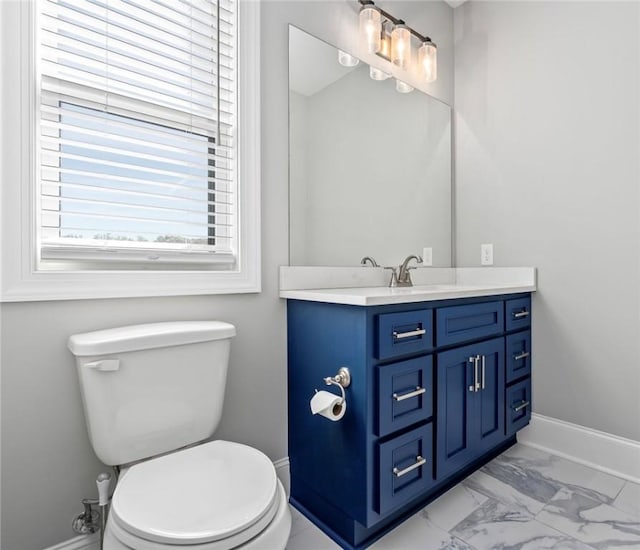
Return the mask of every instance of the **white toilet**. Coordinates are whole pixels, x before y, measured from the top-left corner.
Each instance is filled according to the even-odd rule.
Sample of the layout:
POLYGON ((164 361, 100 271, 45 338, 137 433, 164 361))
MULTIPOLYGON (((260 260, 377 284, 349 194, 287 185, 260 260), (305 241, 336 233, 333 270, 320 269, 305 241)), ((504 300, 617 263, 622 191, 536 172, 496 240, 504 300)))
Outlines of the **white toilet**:
POLYGON ((160 323, 123 327, 70 336, 68 346, 76 358, 85 415, 90 439, 97 456, 107 465, 116 465, 122 468, 113 496, 104 542, 104 549, 165 550, 186 547, 190 550, 222 550, 232 549, 281 550, 285 548, 291 525, 291 516, 285 492, 277 477, 272 462, 261 452, 245 445, 219 440, 192 445, 210 437, 217 427, 222 411, 231 337, 235 336, 235 327, 222 321, 160 323))

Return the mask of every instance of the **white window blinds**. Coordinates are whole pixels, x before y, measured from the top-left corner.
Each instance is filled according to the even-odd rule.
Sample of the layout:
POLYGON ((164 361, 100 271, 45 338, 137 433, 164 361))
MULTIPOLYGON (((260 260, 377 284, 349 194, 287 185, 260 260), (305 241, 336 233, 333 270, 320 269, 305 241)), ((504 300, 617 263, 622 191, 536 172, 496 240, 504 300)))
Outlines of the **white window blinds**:
POLYGON ((163 262, 214 264, 223 269, 234 263, 237 253, 237 197, 234 130, 236 115, 236 23, 235 0, 39 0, 40 41, 40 249, 43 260, 163 262))

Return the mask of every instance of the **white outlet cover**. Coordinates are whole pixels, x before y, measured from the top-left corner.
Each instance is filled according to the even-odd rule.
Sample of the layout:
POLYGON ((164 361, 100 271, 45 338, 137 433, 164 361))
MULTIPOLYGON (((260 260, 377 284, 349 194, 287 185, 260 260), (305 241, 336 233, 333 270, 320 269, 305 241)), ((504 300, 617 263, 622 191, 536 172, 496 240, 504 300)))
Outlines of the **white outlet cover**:
POLYGON ((481 244, 481 265, 493 265, 493 244, 481 244))
POLYGON ((425 266, 432 266, 433 264, 433 251, 432 247, 424 247, 422 253, 422 258, 423 260, 422 265, 425 266))

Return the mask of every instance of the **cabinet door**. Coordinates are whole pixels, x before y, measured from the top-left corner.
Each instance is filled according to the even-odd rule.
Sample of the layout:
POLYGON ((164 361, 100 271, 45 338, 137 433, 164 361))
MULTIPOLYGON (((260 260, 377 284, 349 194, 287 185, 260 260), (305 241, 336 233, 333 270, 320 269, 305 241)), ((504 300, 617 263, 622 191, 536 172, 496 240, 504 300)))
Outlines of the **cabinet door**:
POLYGON ((433 414, 433 383, 432 356, 425 356, 378 367, 378 436, 384 436, 423 420, 431 418, 433 414))
POLYGON ((477 412, 474 416, 478 423, 477 430, 477 449, 480 454, 500 443, 505 438, 504 409, 505 373, 504 364, 504 338, 499 338, 478 344, 475 348, 475 353, 480 356, 479 361, 479 377, 480 387, 473 398, 477 401, 477 412))
POLYGON ((531 379, 527 378, 522 381, 515 384, 506 389, 506 429, 508 437, 514 434, 529 423, 531 416, 531 379))
POLYGON ((506 319, 506 330, 509 331, 527 328, 531 323, 531 299, 528 295, 527 297, 509 300, 505 301, 506 319))
POLYGON ((527 330, 508 335, 506 338, 506 355, 505 359, 506 365, 506 383, 508 384, 531 374, 531 332, 527 330))
POLYGON ((476 345, 471 345, 437 354, 437 479, 443 479, 468 463, 473 457, 473 421, 471 409, 473 405, 473 397, 477 394, 473 392, 474 364, 476 345))
POLYGON ((383 360, 408 354, 427 351, 432 349, 434 340, 433 327, 433 311, 429 309, 404 312, 382 314, 378 316, 377 345, 377 358, 383 360))
POLYGON ((430 423, 378 445, 379 463, 379 502, 378 513, 385 514, 425 492, 434 483, 433 470, 433 449, 432 425, 430 423))
POLYGON ((465 342, 466 341, 475 340, 496 335, 504 331, 504 306, 502 301, 489 302, 440 308, 436 310, 437 345, 442 346, 465 342))

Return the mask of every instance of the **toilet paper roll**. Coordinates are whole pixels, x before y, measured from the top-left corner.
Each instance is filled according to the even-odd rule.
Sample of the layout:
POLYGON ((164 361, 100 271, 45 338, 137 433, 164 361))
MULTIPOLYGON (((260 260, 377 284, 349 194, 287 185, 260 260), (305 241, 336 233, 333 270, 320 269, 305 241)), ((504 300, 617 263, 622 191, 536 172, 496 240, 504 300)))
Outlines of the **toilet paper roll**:
POLYGON ((311 410, 314 415, 318 414, 332 421, 338 421, 343 417, 346 411, 346 400, 343 402, 342 397, 326 391, 317 391, 310 402, 310 406, 311 410))

